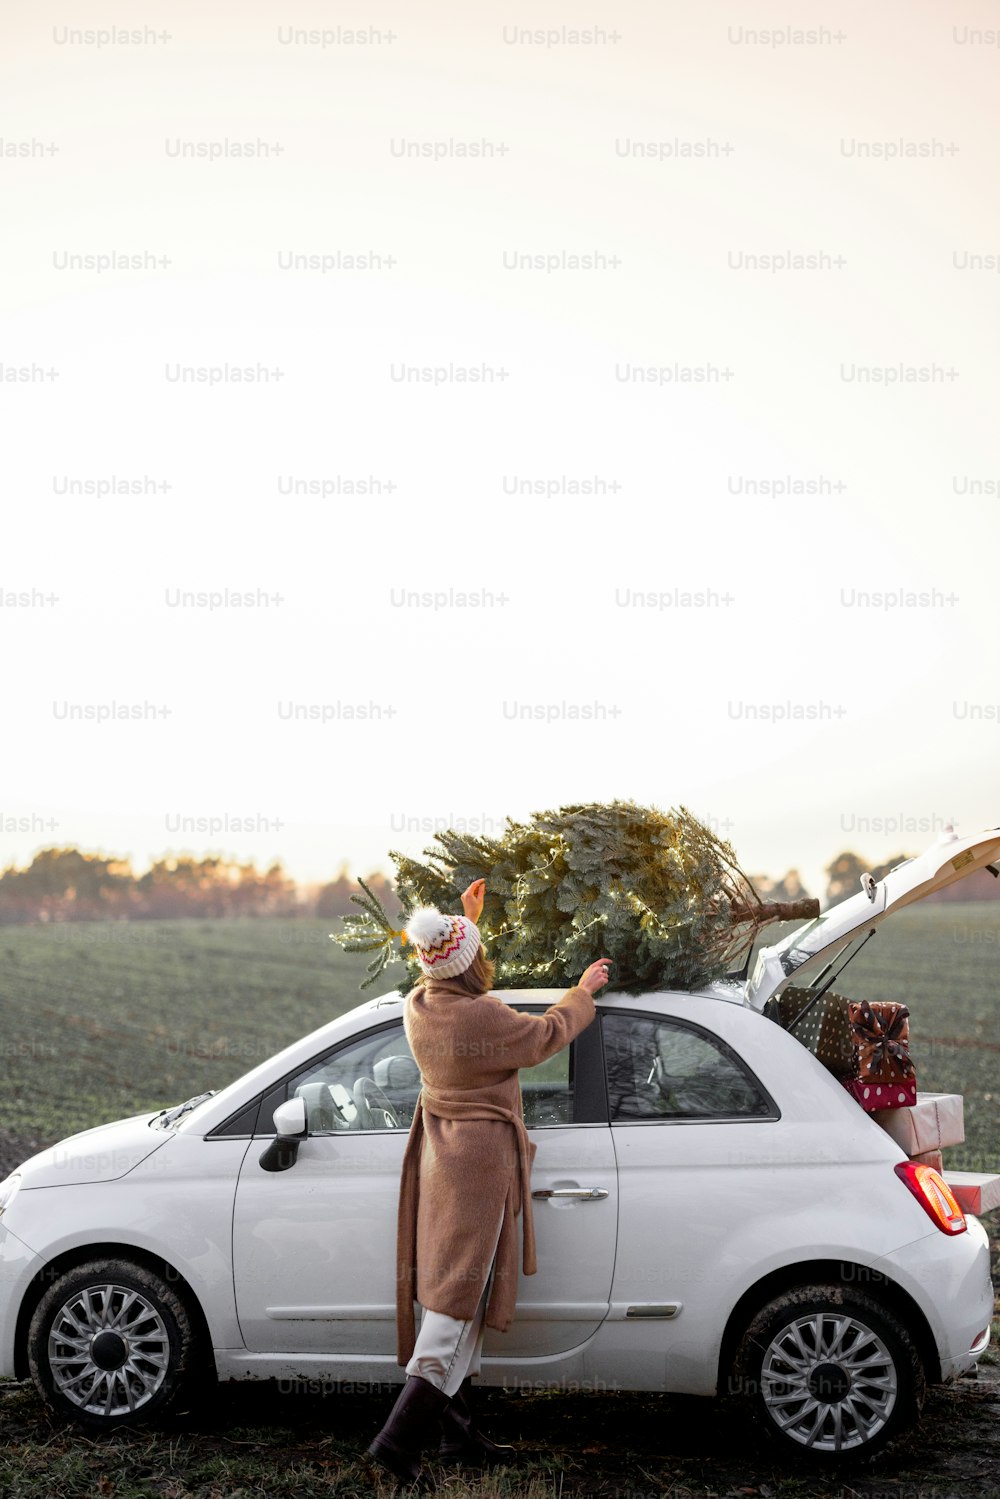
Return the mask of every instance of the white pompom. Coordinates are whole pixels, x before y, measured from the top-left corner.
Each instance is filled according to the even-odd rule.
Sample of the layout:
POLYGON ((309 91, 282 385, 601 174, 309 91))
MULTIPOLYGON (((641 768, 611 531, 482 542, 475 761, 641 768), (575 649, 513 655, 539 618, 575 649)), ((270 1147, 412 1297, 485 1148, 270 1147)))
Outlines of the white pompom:
POLYGON ((405 929, 408 938, 423 948, 429 948, 439 943, 451 930, 451 920, 435 908, 430 906, 422 906, 414 909, 406 920, 405 929))

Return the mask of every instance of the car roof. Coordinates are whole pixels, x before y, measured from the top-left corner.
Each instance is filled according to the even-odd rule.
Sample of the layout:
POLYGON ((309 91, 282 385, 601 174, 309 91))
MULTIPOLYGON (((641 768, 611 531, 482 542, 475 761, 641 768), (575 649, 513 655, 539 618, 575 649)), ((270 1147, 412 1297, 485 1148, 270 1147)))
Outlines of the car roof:
MULTIPOLYGON (((745 1005, 744 987, 741 981, 722 979, 693 990, 650 990, 634 995, 615 990, 613 986, 600 990, 595 997, 598 1006, 613 997, 616 1002, 628 1000, 641 1005, 658 998, 685 999, 695 996, 745 1005)), ((518 987, 487 991, 490 995, 510 1004, 517 1002, 526 1003, 555 1004, 569 991, 564 987, 518 987)), ((359 1008, 378 1008, 401 1002, 405 996, 395 990, 359 1008)))

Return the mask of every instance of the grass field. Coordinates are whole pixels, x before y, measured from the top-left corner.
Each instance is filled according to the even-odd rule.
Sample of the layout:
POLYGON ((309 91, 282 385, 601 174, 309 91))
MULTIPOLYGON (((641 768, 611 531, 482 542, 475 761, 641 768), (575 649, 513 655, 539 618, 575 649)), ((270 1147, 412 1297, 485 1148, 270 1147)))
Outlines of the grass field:
POLYGON ((355 964, 328 939, 331 922, 235 920, 76 924, 7 928, 0 932, 0 1012, 4 1018, 0 1050, 0 1125, 11 1137, 50 1140, 108 1120, 175 1102, 204 1090, 221 1088, 284 1046, 377 991, 357 992, 365 964, 355 964))
MULTIPOLYGON (((0 930, 0 1124, 9 1152, 20 1142, 49 1143, 77 1130, 223 1086, 287 1044, 356 1004, 392 988, 403 968, 389 969, 389 979, 360 994, 365 963, 342 952, 328 937, 331 921, 233 920, 11 927, 0 930)), ((1000 904, 917 906, 890 919, 834 987, 852 997, 903 1001, 911 1008, 911 1047, 922 1089, 962 1092, 966 1105, 966 1144, 949 1149, 946 1163, 958 1169, 1000 1168, 1000 987, 1000 904)))

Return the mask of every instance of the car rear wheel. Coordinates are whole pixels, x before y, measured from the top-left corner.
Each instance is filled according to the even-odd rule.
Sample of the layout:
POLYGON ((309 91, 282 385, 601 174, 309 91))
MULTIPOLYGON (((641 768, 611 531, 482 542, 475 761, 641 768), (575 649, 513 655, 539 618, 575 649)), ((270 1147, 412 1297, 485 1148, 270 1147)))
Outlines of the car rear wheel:
POLYGON ((135 1422, 171 1405, 193 1371, 198 1352, 194 1327, 187 1305, 160 1275, 126 1261, 93 1261, 66 1272, 51 1285, 35 1309, 28 1332, 28 1359, 32 1378, 42 1397, 57 1410, 85 1425, 107 1429, 135 1422))
POLYGON ((743 1336, 734 1362, 735 1388, 748 1399, 759 1424, 784 1451, 806 1456, 831 1467, 872 1456, 912 1425, 919 1412, 925 1389, 925 1376, 917 1348, 901 1323, 879 1300, 859 1289, 834 1284, 799 1287, 776 1298, 758 1312, 743 1336))

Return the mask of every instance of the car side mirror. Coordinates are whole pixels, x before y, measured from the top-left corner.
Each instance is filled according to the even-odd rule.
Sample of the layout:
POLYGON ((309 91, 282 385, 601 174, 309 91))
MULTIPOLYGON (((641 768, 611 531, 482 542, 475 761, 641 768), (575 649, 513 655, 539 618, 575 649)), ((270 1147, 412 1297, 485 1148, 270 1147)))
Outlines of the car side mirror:
POLYGON ((294 1097, 277 1106, 272 1114, 277 1137, 266 1148, 259 1158, 260 1167, 266 1171, 277 1172, 287 1170, 296 1163, 300 1142, 308 1136, 305 1102, 301 1097, 294 1097))

